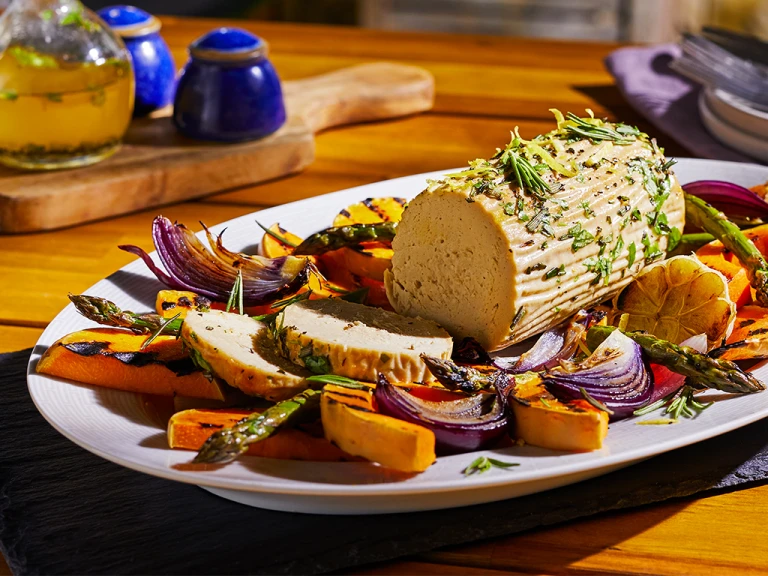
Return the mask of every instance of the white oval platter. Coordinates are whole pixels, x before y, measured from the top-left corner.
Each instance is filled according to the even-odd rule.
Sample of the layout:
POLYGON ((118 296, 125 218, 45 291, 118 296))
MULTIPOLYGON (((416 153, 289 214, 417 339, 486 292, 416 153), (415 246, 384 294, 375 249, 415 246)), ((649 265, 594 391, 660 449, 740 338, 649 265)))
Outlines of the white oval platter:
MULTIPOLYGON (((455 507, 495 501, 537 492, 591 478, 650 457, 731 431, 768 415, 768 393, 722 399, 698 417, 669 426, 638 426, 636 418, 612 424, 604 448, 590 453, 560 453, 527 446, 442 457, 422 475, 404 476, 367 463, 317 463, 246 457, 230 465, 206 472, 182 470, 176 467, 190 461, 193 453, 168 449, 164 430, 149 416, 136 394, 88 386, 36 374, 34 368, 42 352, 59 338, 73 331, 93 326, 69 305, 52 321, 39 340, 29 361, 28 390, 39 411, 58 431, 73 442, 106 459, 129 468, 163 478, 198 485, 214 493, 245 504, 274 510, 326 514, 368 514, 405 512, 455 507), (496 469, 466 477, 461 471, 481 454, 521 464, 511 469, 496 469)), ((212 227, 216 233, 226 228, 225 245, 234 250, 253 250, 262 234, 255 221, 268 225, 276 222, 302 236, 331 225, 333 217, 345 205, 368 197, 395 196, 411 198, 424 188, 426 180, 443 174, 439 172, 406 177, 363 186, 264 210, 212 227)), ((159 284, 140 261, 134 262, 88 289, 85 293, 110 299, 123 308, 140 311, 153 309, 159 284)), ((700 179, 721 179, 749 186, 768 180, 768 168, 763 166, 681 158, 675 170, 682 183, 700 179)), ((768 382, 768 366, 757 367, 755 375, 768 382)))

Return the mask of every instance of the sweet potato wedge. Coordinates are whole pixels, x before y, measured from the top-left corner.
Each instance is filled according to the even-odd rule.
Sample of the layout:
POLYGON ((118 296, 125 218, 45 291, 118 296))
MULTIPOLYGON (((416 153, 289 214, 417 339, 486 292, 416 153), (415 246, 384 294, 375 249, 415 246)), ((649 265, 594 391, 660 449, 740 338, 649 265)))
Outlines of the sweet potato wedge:
MULTIPOLYGON (((268 458, 330 462, 356 460, 355 458, 345 453, 323 437, 314 436, 303 430, 294 428, 288 428, 279 431, 265 440, 249 446, 248 454, 268 458)), ((224 409, 211 410, 205 409, 193 409, 176 413, 170 419, 168 425, 168 443, 171 448, 194 450, 199 450, 210 435, 223 428, 230 427, 252 412, 246 410, 224 409)))
POLYGON ((72 333, 60 339, 47 350, 38 363, 36 372, 94 385, 141 393, 168 396, 178 395, 219 400, 225 397, 219 384, 210 380, 194 366, 183 347, 182 342, 173 336, 159 336, 142 351, 141 347, 149 337, 114 328, 93 328, 72 333))
POLYGON ((730 360, 748 360, 768 357, 768 308, 752 305, 742 307, 738 312, 732 332, 727 340, 726 346, 716 352, 718 357, 730 360))
POLYGON ((726 254, 724 247, 711 246, 708 244, 700 249, 696 254, 698 259, 707 266, 722 273, 725 277, 728 283, 729 298, 736 304, 738 309, 752 301, 752 297, 750 286, 746 271, 735 258, 731 261, 730 253, 726 254))
POLYGON ((531 445, 555 450, 586 451, 600 449, 607 434, 608 424, 608 414, 593 407, 585 401, 562 403, 549 394, 538 375, 532 374, 515 375, 515 386, 511 398, 510 405, 515 417, 515 436, 531 445))
POLYGON ((260 253, 265 256, 271 258, 275 258, 292 254, 294 247, 302 242, 302 238, 284 229, 277 222, 268 228, 269 232, 265 232, 260 245, 260 253), (295 246, 292 246, 277 238, 283 239, 295 246))
POLYGON ((321 414, 325 437, 347 453, 361 457, 386 467, 406 472, 420 472, 426 470, 435 460, 435 440, 434 433, 426 428, 373 412, 369 392, 346 389, 339 391, 326 387, 321 398, 321 414))
POLYGON ((211 301, 207 298, 190 291, 166 290, 160 290, 156 298, 156 312, 165 318, 171 318, 180 313, 180 318, 184 318, 190 310, 194 310, 202 312, 208 311, 211 306, 211 301))

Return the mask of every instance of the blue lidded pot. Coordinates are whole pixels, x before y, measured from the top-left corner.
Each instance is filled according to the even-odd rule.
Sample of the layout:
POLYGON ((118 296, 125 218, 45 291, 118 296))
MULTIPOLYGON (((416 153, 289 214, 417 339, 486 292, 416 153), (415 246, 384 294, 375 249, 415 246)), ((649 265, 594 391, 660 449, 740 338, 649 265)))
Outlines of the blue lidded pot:
POLYGON ((159 33, 162 24, 157 18, 141 9, 127 5, 115 5, 98 10, 98 14, 112 30, 122 38, 132 58, 135 80, 135 99, 134 116, 144 116, 157 109, 162 108, 172 103, 175 89, 176 66, 169 48, 159 33))
POLYGON ((218 28, 193 41, 189 48, 190 57, 179 80, 175 98, 173 120, 178 129, 186 136, 197 139, 231 142, 254 140, 270 135, 285 123, 286 114, 280 82, 275 69, 267 58, 268 45, 260 38, 243 29, 235 28, 218 28))

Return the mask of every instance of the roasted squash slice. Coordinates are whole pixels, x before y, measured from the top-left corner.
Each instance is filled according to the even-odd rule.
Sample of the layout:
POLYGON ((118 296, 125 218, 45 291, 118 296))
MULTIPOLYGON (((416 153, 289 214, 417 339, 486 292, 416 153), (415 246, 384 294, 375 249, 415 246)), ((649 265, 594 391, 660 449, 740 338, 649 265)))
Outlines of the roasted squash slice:
POLYGON ((729 298, 740 308, 752 301, 752 296, 748 277, 746 271, 732 253, 726 249, 719 241, 714 241, 700 248, 696 253, 697 258, 703 263, 709 267, 722 273, 728 282, 729 298))
MULTIPOLYGON (((400 221, 406 202, 403 198, 387 197, 381 198, 369 198, 358 203, 353 204, 341 210, 332 223, 335 227, 354 224, 368 224, 389 221, 400 221)), ((391 267, 391 261, 393 253, 391 246, 377 242, 364 244, 355 249, 348 248, 340 250, 346 260, 346 265, 353 274, 376 280, 383 281, 385 271, 391 267)))
POLYGON ((728 338, 725 346, 715 352, 719 357, 729 360, 748 360, 768 357, 768 308, 748 304, 738 311, 732 332, 728 338))
POLYGON ((284 229, 277 223, 268 228, 269 232, 265 232, 259 247, 260 254, 269 258, 275 258, 289 255, 293 253, 293 248, 302 242, 302 238, 284 229))
POLYGON ((219 400, 224 400, 224 394, 218 383, 209 379, 195 367, 180 341, 173 336, 159 336, 142 351, 141 347, 149 336, 112 328, 94 328, 69 334, 55 343, 47 350, 38 363, 36 372, 93 385, 141 393, 168 396, 178 395, 219 400))
POLYGON ((547 391, 538 375, 533 373, 515 375, 515 383, 510 403, 515 419, 515 437, 531 445, 556 450, 579 451, 588 451, 600 449, 607 434, 608 424, 608 414, 595 408, 585 401, 561 403, 547 391))
POLYGON ((362 201, 348 206, 340 211, 333 221, 333 227, 357 224, 368 224, 389 221, 400 221, 406 204, 406 200, 402 198, 392 197, 382 197, 380 198, 368 198, 362 201))
POLYGON ((340 392, 326 386, 321 399, 321 414, 325 437, 347 453, 361 457, 386 467, 406 472, 423 472, 435 461, 435 440, 434 433, 426 428, 374 412, 371 394, 365 391, 359 391, 345 388, 340 392))
MULTIPOLYGON (((324 438, 315 436, 301 429, 288 428, 280 430, 270 437, 249 446, 248 455, 280 459, 333 462, 356 459, 344 452, 324 438)), ((199 450, 208 437, 218 430, 232 426, 252 412, 246 410, 224 409, 215 410, 205 409, 193 409, 175 413, 168 422, 168 443, 171 448, 199 450)))
POLYGON ((165 318, 172 318, 178 314, 180 318, 184 318, 190 310, 205 312, 211 309, 211 301, 205 297, 189 291, 167 290, 162 290, 158 292, 156 300, 156 312, 165 318))

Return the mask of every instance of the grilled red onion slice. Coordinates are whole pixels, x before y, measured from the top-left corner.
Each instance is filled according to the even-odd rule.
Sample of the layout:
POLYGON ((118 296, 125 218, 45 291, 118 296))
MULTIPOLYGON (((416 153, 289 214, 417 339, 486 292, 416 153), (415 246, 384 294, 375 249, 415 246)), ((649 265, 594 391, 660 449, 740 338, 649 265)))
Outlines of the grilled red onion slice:
POLYGON ((211 251, 207 249, 194 233, 181 224, 175 224, 165 217, 159 216, 154 219, 152 235, 155 247, 165 270, 157 266, 143 249, 130 245, 120 245, 120 249, 135 254, 140 257, 161 282, 174 289, 188 290, 218 301, 226 301, 229 297, 238 274, 238 270, 242 270, 243 284, 243 300, 245 305, 256 305, 268 302, 293 292, 306 283, 309 271, 307 259, 288 256, 273 259, 231 252, 222 246, 222 234, 215 236, 205 228, 211 251))
POLYGON ((374 394, 377 405, 381 413, 428 428, 435 433, 437 454, 447 454, 472 451, 489 446, 506 432, 508 423, 503 402, 497 395, 479 394, 465 397, 455 401, 435 402, 423 400, 411 394, 405 389, 392 385, 385 376, 380 375, 374 394))
POLYGON ((561 362, 561 366, 550 369, 544 375, 544 382, 550 392, 559 399, 565 401, 585 398, 585 392, 588 397, 601 403, 613 412, 610 420, 617 420, 631 415, 634 410, 648 403, 653 391, 652 373, 647 368, 639 345, 616 329, 606 340, 597 347, 591 356, 579 363, 565 361, 561 362))
POLYGON ((768 218, 768 203, 755 193, 744 187, 728 182, 712 180, 704 180, 688 183, 682 187, 686 192, 700 198, 726 214, 730 216, 739 216, 753 218, 768 218))
POLYGON ((579 348, 579 342, 588 329, 604 317, 604 312, 581 310, 568 322, 543 332, 532 348, 517 358, 496 358, 493 362, 494 366, 502 370, 513 373, 520 373, 528 371, 539 371, 557 366, 560 361, 571 359, 579 348))

